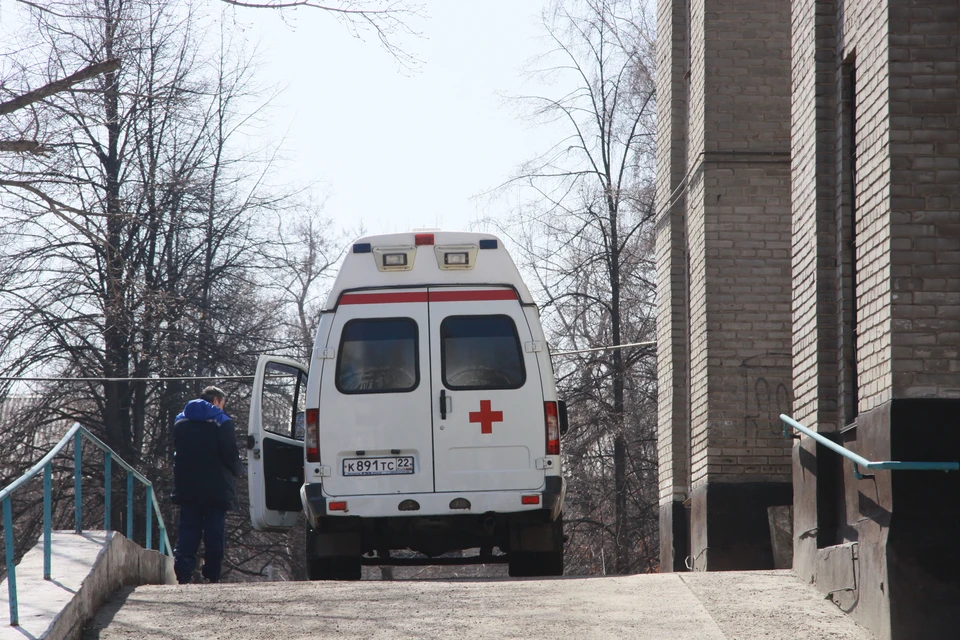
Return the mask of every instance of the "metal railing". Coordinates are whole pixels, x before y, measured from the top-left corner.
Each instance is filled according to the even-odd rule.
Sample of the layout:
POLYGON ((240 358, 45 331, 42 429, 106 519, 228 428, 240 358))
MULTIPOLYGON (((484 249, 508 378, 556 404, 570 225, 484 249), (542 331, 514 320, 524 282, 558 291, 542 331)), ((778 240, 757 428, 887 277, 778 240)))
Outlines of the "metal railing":
POLYGON ((785 438, 792 436, 787 430, 788 426, 809 436, 818 442, 842 456, 851 460, 854 464, 854 474, 857 479, 862 479, 867 477, 860 472, 860 467, 870 470, 909 470, 932 471, 955 471, 960 470, 960 462, 955 461, 947 462, 914 462, 892 461, 870 461, 842 446, 819 433, 814 431, 782 413, 779 418, 784 424, 783 434, 785 438))
POLYGON ((146 549, 152 549, 153 512, 155 511, 159 532, 159 553, 171 555, 171 548, 157 500, 151 482, 122 459, 104 443, 77 422, 66 434, 48 454, 18 479, 0 491, 0 499, 2 503, 5 552, 9 600, 10 623, 13 627, 19 625, 11 502, 11 494, 43 470, 43 550, 44 558, 43 579, 51 580, 51 503, 52 461, 72 440, 74 457, 74 510, 75 532, 82 533, 82 472, 82 441, 84 437, 104 453, 104 531, 111 531, 111 473, 114 460, 127 471, 127 518, 126 537, 133 539, 134 478, 146 486, 146 549))

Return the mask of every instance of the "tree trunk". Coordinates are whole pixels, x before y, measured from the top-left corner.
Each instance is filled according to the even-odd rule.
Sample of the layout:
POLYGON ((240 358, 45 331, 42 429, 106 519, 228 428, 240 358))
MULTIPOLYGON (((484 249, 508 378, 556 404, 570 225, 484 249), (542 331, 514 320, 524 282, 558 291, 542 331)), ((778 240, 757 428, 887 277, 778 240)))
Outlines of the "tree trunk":
MULTIPOLYGON (((105 122, 108 138, 106 152, 100 152, 105 181, 107 225, 106 269, 104 317, 105 378, 126 378, 129 374, 129 322, 124 282, 126 278, 123 234, 125 226, 120 195, 120 164, 118 147, 120 134, 118 71, 111 71, 104 75, 104 96, 105 122)), ((130 407, 131 402, 129 382, 124 381, 105 381, 105 411, 103 418, 107 443, 122 456, 129 456, 131 440, 130 407)), ((110 2, 105 4, 104 43, 106 58, 112 58, 116 23, 110 2)))
MULTIPOLYGON (((627 482, 624 401, 624 379, 625 375, 622 350, 614 348, 612 353, 613 367, 612 385, 613 390, 614 454, 615 515, 615 570, 617 574, 625 574, 629 572, 629 540, 627 522, 627 482)), ((620 345, 622 336, 621 324, 620 259, 617 206, 612 198, 608 198, 610 233, 609 263, 611 290, 611 336, 614 346, 620 345)))

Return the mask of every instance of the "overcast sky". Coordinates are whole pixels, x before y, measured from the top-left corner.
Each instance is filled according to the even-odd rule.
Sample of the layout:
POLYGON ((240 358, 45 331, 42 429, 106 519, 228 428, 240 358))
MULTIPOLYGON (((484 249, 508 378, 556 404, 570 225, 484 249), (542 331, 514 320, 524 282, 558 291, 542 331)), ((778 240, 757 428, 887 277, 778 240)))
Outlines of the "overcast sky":
MULTIPOLYGON (((266 140, 283 140, 283 180, 298 184, 314 183, 329 197, 324 212, 342 229, 357 229, 361 222, 368 233, 385 233, 432 226, 450 230, 467 229, 477 218, 504 216, 507 200, 472 199, 502 183, 524 162, 551 146, 550 134, 520 117, 517 105, 503 99, 502 95, 552 92, 523 74, 525 65, 549 46, 543 39, 541 12, 547 0, 423 0, 427 19, 411 21, 423 35, 397 41, 421 61, 416 72, 403 71, 371 32, 359 40, 323 11, 303 8, 281 14, 272 10, 226 9, 232 32, 260 49, 260 81, 283 88, 271 107, 269 128, 262 132, 266 140)), ((2 31, 9 32, 25 9, 12 0, 0 0, 2 31)), ((210 0, 206 6, 215 15, 226 5, 210 0)))
MULTIPOLYGON (((341 25, 318 11, 298 10, 291 25, 265 12, 257 12, 257 26, 248 31, 251 41, 259 36, 268 59, 267 76, 286 88, 276 103, 276 131, 287 134, 286 147, 289 171, 300 181, 322 181, 330 197, 325 212, 343 227, 354 227, 361 220, 369 233, 404 231, 421 226, 463 230, 481 216, 500 216, 505 205, 471 198, 502 183, 521 164, 549 146, 548 133, 519 117, 518 108, 500 96, 545 91, 522 72, 526 63, 545 49, 540 16, 544 0, 486 0, 482 2, 427 0, 428 19, 417 23, 424 36, 401 41, 421 62, 418 73, 403 72, 372 35, 362 41, 351 37, 341 25)), ((253 20, 249 10, 237 16, 253 20)))

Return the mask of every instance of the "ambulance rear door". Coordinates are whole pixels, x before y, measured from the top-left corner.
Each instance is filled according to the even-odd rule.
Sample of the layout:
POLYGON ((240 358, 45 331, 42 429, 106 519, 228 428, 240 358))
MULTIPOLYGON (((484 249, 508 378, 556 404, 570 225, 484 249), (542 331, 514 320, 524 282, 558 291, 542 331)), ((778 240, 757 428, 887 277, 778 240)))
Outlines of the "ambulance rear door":
POLYGON ((280 357, 264 355, 259 358, 255 375, 250 407, 247 442, 248 485, 251 523, 256 530, 287 530, 295 525, 302 509, 300 490, 304 480, 304 426, 306 399, 307 368, 295 361, 280 357))
POLYGON ((432 492, 433 488, 433 459, 427 289, 397 289, 349 291, 340 296, 324 353, 320 393, 320 417, 319 426, 321 463, 331 471, 323 483, 325 494, 336 496, 432 492))
POLYGON ((546 346, 534 341, 516 292, 512 287, 471 287, 431 288, 429 296, 431 364, 433 386, 435 487, 437 492, 538 489, 543 485, 545 456, 544 399, 536 351, 546 346))

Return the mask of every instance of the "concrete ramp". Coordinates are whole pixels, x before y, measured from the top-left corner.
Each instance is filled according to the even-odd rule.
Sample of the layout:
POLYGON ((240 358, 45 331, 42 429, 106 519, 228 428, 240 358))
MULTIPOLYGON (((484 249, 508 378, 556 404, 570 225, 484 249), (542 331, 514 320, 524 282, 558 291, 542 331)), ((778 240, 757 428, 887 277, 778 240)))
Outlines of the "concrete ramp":
POLYGON ((312 582, 249 583, 171 587, 149 586, 122 589, 101 609, 84 638, 88 640, 284 639, 393 640, 415 638, 443 640, 539 640, 627 640, 870 640, 872 636, 789 571, 664 574, 596 578, 432 580, 426 581, 312 582))
POLYGON ((148 551, 116 532, 93 531, 77 534, 72 531, 56 531, 52 533, 51 552, 52 580, 43 580, 43 539, 22 558, 16 569, 20 627, 9 627, 9 605, 7 580, 0 582, 0 640, 30 640, 37 639, 54 640, 79 638, 83 625, 89 621, 105 601, 121 586, 137 584, 162 584, 174 582, 173 560, 154 551, 148 551))

